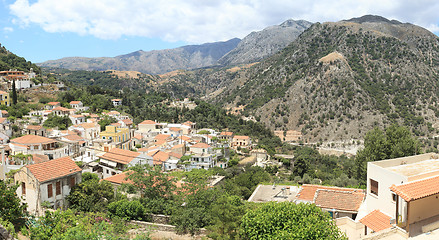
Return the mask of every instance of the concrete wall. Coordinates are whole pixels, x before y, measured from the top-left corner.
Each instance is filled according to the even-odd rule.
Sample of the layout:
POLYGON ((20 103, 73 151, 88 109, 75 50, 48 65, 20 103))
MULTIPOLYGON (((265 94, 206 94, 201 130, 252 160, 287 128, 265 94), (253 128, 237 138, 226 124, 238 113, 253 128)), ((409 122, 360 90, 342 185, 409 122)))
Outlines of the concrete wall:
MULTIPOLYGON (((367 166, 367 190, 366 201, 368 213, 378 208, 382 212, 394 218, 396 213, 396 204, 392 198, 392 193, 389 188, 394 184, 396 185, 409 182, 408 181, 407 177, 386 169, 378 165, 373 162, 369 162, 367 166), (378 196, 372 193, 371 194, 370 178, 378 182, 378 196)), ((405 212, 406 204, 400 197, 399 202, 399 214, 402 215, 404 220, 406 211, 405 212)))
POLYGON ((417 222, 421 220, 429 218, 434 216, 439 215, 439 208, 436 206, 439 206, 439 194, 437 194, 432 196, 413 201, 410 204, 410 219, 410 223, 417 222))
POLYGON ((362 223, 353 221, 351 218, 347 217, 341 217, 343 218, 339 218, 335 219, 336 224, 338 228, 339 228, 341 232, 345 233, 348 238, 348 239, 353 240, 360 239, 365 236, 364 235, 364 230, 365 226, 362 223))

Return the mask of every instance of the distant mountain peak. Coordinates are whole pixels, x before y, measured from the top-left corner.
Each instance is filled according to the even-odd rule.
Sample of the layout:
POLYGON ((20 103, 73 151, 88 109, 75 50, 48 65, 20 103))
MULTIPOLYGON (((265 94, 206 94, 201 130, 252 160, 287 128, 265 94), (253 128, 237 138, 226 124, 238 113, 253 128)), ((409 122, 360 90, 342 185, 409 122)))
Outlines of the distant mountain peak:
POLYGON ((367 22, 382 22, 392 24, 402 24, 402 23, 396 20, 390 20, 384 17, 376 15, 364 15, 364 16, 356 18, 352 18, 348 20, 344 20, 342 21, 351 22, 359 23, 361 24, 367 22))

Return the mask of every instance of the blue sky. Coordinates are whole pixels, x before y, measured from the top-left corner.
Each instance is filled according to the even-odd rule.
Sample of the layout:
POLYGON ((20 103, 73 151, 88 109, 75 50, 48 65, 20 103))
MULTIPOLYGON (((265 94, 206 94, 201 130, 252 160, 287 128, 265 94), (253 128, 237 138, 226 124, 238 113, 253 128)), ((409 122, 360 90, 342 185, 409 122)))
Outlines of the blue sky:
POLYGON ((0 43, 14 53, 36 63, 70 56, 101 57, 106 56, 111 57, 139 50, 145 51, 179 47, 185 45, 228 40, 234 37, 241 38, 253 31, 261 30, 268 26, 279 24, 288 19, 302 19, 314 22, 336 21, 369 14, 381 15, 387 18, 417 24, 437 34, 439 30, 439 1, 423 0, 392 0, 337 0, 331 1, 321 0, 210 0, 54 0, 0 0, 0 43))

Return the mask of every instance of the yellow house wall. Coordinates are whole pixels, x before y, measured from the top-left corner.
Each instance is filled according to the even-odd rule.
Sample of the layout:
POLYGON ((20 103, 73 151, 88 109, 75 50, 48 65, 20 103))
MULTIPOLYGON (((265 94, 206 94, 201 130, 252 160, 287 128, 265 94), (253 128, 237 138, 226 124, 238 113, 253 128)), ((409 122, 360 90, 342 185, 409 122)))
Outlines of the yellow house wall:
POLYGON ((439 194, 438 194, 428 197, 424 198, 410 202, 409 222, 411 223, 420 221, 421 220, 429 218, 434 216, 439 215, 439 194))

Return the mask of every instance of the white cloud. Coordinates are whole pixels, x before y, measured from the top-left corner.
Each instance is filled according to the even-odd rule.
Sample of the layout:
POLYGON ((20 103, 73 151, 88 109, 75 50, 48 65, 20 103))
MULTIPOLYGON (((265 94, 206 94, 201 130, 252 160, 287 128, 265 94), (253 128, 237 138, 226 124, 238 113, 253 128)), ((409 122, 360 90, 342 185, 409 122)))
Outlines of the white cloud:
POLYGON ((288 19, 302 19, 315 22, 336 21, 369 14, 381 15, 388 18, 417 24, 437 32, 439 28, 439 2, 435 0, 421 0, 417 1, 407 0, 340 0, 336 1, 318 0, 298 0, 294 1, 280 0, 165 0, 70 0, 38 0, 32 3, 27 0, 17 0, 9 6, 11 12, 16 18, 13 22, 25 25, 36 24, 48 32, 71 32, 83 35, 91 35, 104 39, 118 39, 124 36, 138 36, 154 38, 160 38, 167 41, 183 41, 193 43, 199 43, 225 40, 235 37, 243 37, 252 31, 259 30, 267 26, 278 24, 288 19))
POLYGON ((5 33, 9 33, 14 31, 15 30, 11 27, 4 27, 3 30, 5 33))

